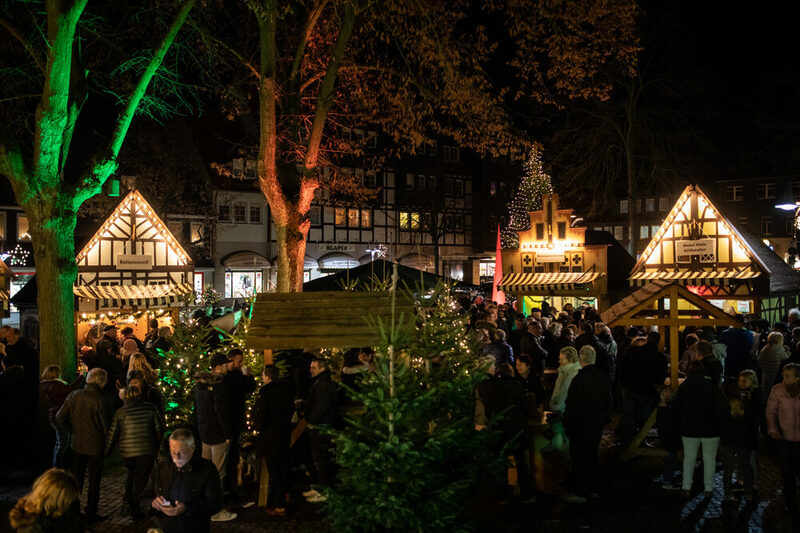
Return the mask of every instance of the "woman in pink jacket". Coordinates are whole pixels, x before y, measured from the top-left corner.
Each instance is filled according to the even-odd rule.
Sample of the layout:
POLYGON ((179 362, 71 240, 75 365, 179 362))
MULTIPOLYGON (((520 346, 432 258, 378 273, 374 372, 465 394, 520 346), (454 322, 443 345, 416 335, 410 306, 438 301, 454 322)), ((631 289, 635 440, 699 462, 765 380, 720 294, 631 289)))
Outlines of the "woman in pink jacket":
POLYGON ((798 474, 800 474, 800 365, 791 363, 784 366, 782 383, 774 386, 770 393, 766 410, 767 427, 769 436, 777 441, 784 487, 783 492, 785 497, 787 510, 794 515, 797 511, 796 491, 798 474))

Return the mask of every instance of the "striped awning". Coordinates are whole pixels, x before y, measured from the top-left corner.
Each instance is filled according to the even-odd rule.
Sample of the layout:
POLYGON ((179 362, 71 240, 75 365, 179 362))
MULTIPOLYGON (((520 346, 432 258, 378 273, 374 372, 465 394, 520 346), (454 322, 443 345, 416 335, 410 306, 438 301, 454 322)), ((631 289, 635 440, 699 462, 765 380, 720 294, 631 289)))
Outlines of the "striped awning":
POLYGON ((4 289, 0 289, 0 301, 8 301, 10 298, 10 294, 9 290, 4 289))
POLYGON ((638 286, 642 286, 653 280, 676 281, 683 285, 693 286, 704 285, 708 286, 715 285, 724 285, 728 284, 732 281, 739 281, 752 279, 759 276, 761 272, 755 272, 751 270, 722 270, 720 271, 709 271, 705 272, 691 271, 676 271, 671 272, 661 271, 639 272, 635 273, 630 277, 631 285, 638 286))
POLYGON ((194 292, 192 284, 186 283, 182 284, 159 284, 137 285, 77 285, 72 287, 75 295, 81 298, 104 301, 103 307, 141 307, 145 308, 152 307, 167 306, 178 301, 184 296, 194 292))
POLYGON ((512 292, 533 292, 547 290, 568 290, 580 288, 591 283, 604 274, 597 272, 585 272, 581 273, 513 273, 505 275, 502 279, 498 287, 501 291, 512 292))

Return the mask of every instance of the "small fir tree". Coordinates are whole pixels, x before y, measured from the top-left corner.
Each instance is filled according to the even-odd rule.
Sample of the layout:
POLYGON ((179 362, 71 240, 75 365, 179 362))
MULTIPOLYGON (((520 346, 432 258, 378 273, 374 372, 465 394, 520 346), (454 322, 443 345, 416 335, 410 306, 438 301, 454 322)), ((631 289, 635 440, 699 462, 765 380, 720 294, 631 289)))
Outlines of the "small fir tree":
POLYGON ((487 375, 480 366, 479 354, 472 334, 466 332, 466 317, 457 312, 457 306, 446 287, 440 286, 424 306, 417 300, 417 317, 399 316, 390 323, 376 323, 383 341, 376 351, 376 372, 366 375, 359 392, 348 390, 352 397, 364 405, 363 414, 347 417, 344 430, 334 431, 335 457, 339 467, 338 483, 328 492, 326 504, 334 531, 454 531, 464 526, 463 509, 488 470, 502 471, 503 458, 487 444, 492 434, 474 429, 474 389, 487 375))
POLYGON ((553 192, 550 176, 544 172, 541 153, 535 146, 524 164, 524 175, 509 206, 509 220, 507 225, 501 232, 502 245, 507 248, 515 248, 519 246, 519 237, 518 232, 530 229, 530 221, 529 212, 542 209, 542 194, 549 194, 553 192))

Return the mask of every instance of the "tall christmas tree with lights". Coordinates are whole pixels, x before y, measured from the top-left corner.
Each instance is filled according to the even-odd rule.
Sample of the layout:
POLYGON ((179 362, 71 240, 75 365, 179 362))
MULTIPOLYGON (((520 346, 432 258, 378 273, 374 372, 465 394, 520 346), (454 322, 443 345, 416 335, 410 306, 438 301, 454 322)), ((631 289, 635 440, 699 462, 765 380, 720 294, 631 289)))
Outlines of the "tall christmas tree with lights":
POLYGON ((507 248, 516 248, 519 244, 518 232, 530 229, 530 223, 529 212, 542 209, 542 194, 549 194, 553 192, 550 176, 544 172, 541 153, 535 146, 524 164, 524 174, 514 197, 509 206, 509 220, 507 225, 501 232, 503 246, 507 248))

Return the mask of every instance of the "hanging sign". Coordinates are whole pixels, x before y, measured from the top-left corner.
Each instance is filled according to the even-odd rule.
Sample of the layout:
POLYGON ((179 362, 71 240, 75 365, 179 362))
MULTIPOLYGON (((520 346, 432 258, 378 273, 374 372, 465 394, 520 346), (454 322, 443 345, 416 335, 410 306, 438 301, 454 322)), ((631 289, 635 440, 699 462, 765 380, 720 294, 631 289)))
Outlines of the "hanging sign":
POLYGON ((701 262, 716 262, 716 241, 713 239, 708 239, 686 240, 675 241, 675 255, 678 262, 691 262, 691 256, 699 256, 701 262))
POLYGON ((324 243, 319 245, 319 253, 340 252, 356 252, 356 244, 324 243))
POLYGON ((117 254, 116 268, 119 270, 152 270, 153 266, 153 259, 152 255, 146 254, 117 254))
POLYGON ((546 249, 542 250, 537 250, 535 253, 535 258, 537 263, 563 263, 565 259, 565 254, 563 250, 551 250, 546 249))

